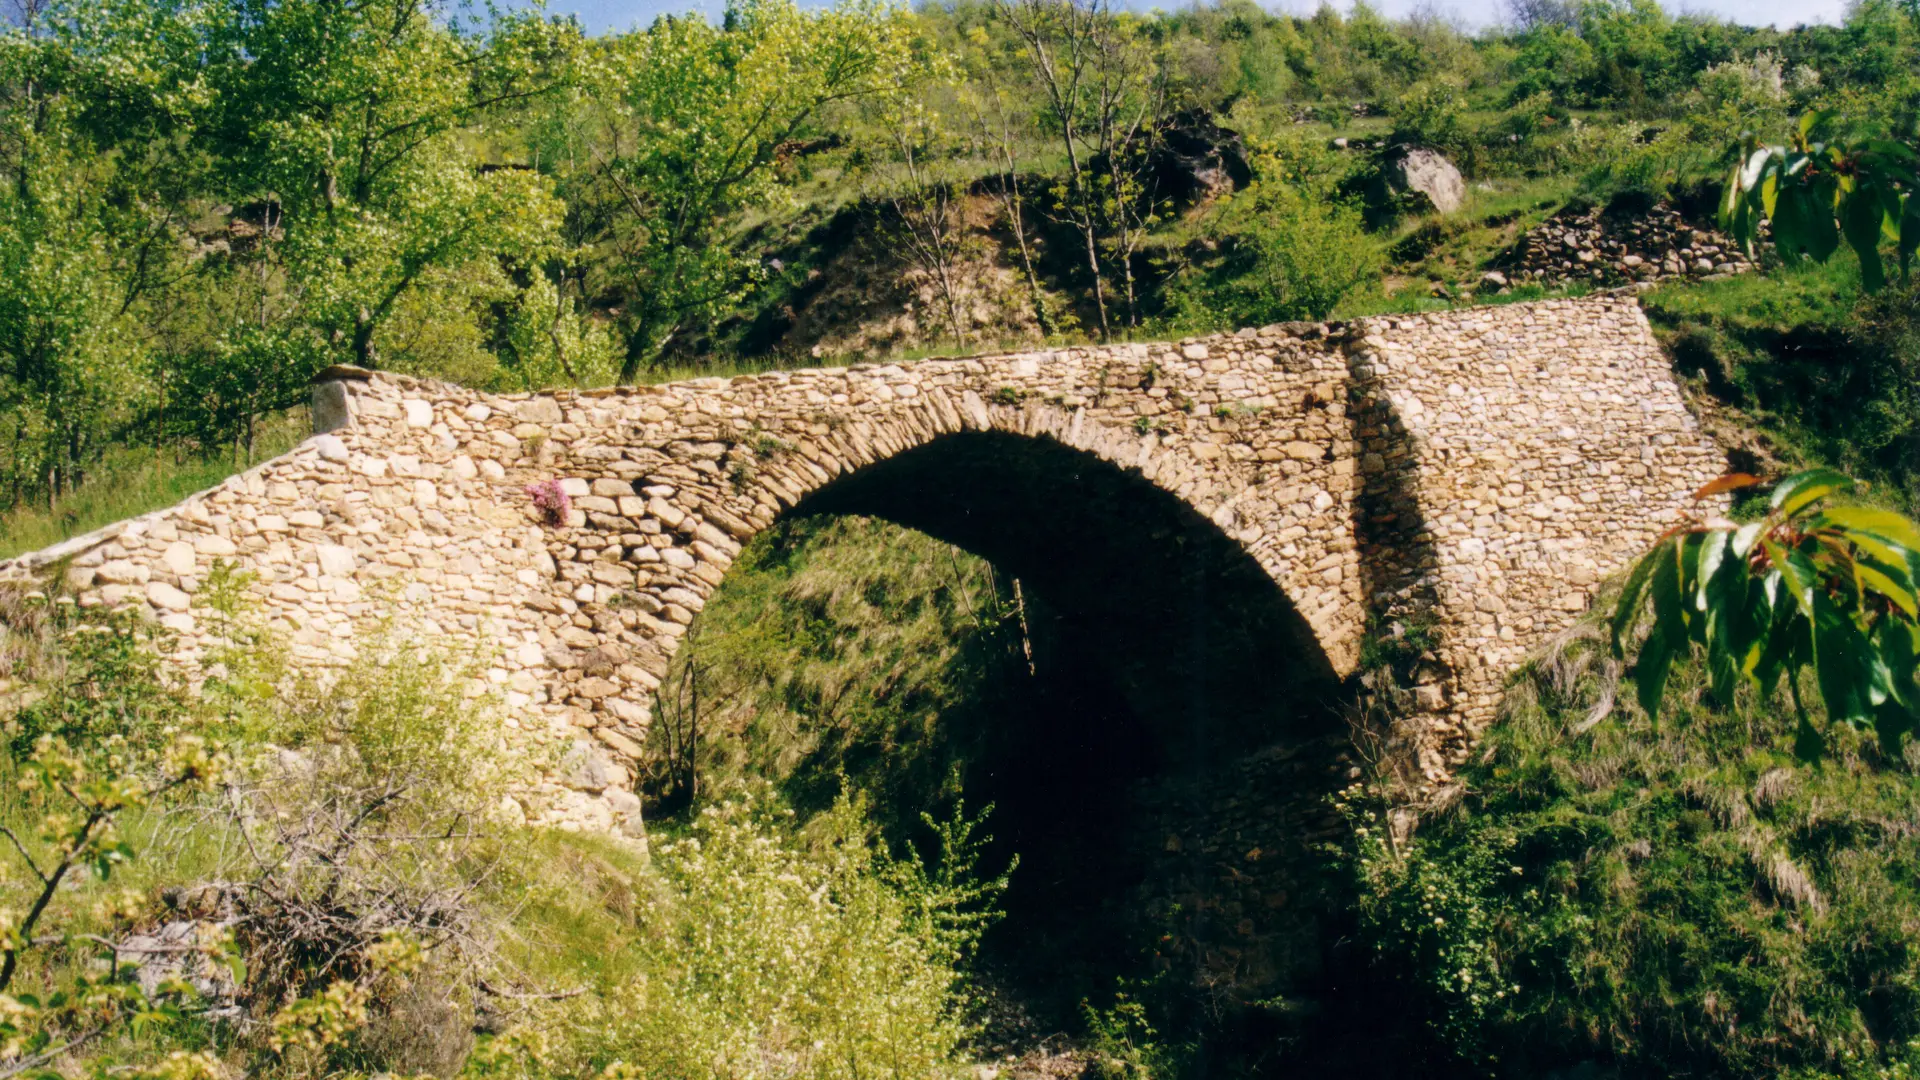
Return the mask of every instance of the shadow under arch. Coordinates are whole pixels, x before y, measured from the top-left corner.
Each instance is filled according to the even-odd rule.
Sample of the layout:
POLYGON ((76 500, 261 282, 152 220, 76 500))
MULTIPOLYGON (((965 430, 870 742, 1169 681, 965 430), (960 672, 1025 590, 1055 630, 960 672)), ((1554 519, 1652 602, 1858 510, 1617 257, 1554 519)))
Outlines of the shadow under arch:
POLYGON ((1055 994, 1052 1001, 1026 1000, 1047 1023, 1072 1025, 1082 997, 1110 1001, 1116 978, 1166 975, 1190 1004, 1205 994, 1234 997, 1235 1024, 1261 1023, 1250 1003, 1315 997, 1326 984, 1327 952, 1340 905, 1328 899, 1317 845, 1329 837, 1328 795, 1346 780, 1344 702, 1348 689, 1300 612, 1245 547, 1179 497, 1139 473, 1049 437, 989 429, 943 434, 835 478, 805 496, 782 517, 849 515, 883 519, 961 547, 1023 583, 1033 625, 1037 694, 1026 710, 972 722, 1020 728, 991 743, 967 784, 968 805, 999 804, 989 828, 1024 859, 988 961, 1028 967, 1026 993, 1055 994))
POLYGON ((1157 749, 1185 767, 1199 767, 1279 738, 1313 737, 1334 731, 1341 681, 1308 624, 1270 575, 1234 540, 1184 501, 1131 470, 1046 437, 991 430, 944 435, 833 480, 805 497, 790 515, 845 514, 882 518, 964 548, 1022 581, 1058 634, 1103 668, 1130 705, 1164 741, 1157 749))

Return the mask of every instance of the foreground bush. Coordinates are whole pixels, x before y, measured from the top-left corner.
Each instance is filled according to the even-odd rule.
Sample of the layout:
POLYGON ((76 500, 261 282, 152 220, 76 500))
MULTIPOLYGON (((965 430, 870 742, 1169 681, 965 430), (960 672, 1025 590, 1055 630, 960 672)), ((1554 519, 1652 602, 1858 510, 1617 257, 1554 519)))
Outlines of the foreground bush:
POLYGON ((8 612, 1 718, 15 750, 0 761, 0 827, 18 864, 0 882, 0 910, 11 910, 1 956, 0 1077, 46 1067, 48 1075, 344 1077, 362 1075, 933 1077, 956 1071, 964 1032, 959 977, 1006 881, 975 882, 969 871, 980 846, 966 817, 934 827, 937 862, 890 859, 874 838, 865 805, 843 799, 802 830, 764 789, 704 808, 683 835, 658 844, 653 860, 600 839, 552 837, 496 819, 506 762, 497 701, 473 695, 472 667, 407 635, 399 613, 359 639, 357 660, 319 680, 289 674, 279 645, 216 585, 204 613, 225 639, 197 696, 162 680, 147 627, 34 601, 8 612), (224 738, 232 762, 212 786, 208 734, 224 738))
POLYGON ((788 814, 763 797, 743 797, 707 807, 683 838, 659 846, 641 885, 648 892, 638 915, 641 976, 575 1013, 576 1038, 590 1066, 619 1060, 649 1076, 716 1078, 755 1075, 820 1078, 935 1077, 959 1072, 963 1035, 958 965, 972 935, 933 880, 875 853, 862 809, 847 800, 810 823, 805 840, 792 833, 788 814))
POLYGON ((1509 695, 1507 714, 1486 736, 1483 756, 1462 773, 1462 795, 1421 823, 1415 835, 1394 837, 1380 790, 1356 787, 1347 806, 1358 832, 1354 861, 1361 927, 1378 973, 1466 1072, 1523 1077, 1591 1062, 1625 1076, 1906 1075, 1920 1058, 1920 803, 1911 752, 1895 757, 1865 738, 1841 731, 1824 766, 1796 761, 1791 704, 1741 694, 1732 708, 1711 705, 1696 671, 1675 672, 1657 726, 1638 711, 1608 714, 1614 691, 1596 630, 1530 670, 1509 695))

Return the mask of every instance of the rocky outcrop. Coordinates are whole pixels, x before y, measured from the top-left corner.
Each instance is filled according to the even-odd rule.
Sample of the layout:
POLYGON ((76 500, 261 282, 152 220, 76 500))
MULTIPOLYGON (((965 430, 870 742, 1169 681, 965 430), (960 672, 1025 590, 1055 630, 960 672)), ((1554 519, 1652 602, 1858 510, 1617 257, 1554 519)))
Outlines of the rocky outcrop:
POLYGON ((1742 273, 1754 269, 1753 264, 1730 238, 1714 230, 1699 228, 1669 204, 1661 201, 1642 213, 1610 212, 1598 207, 1569 207, 1527 233, 1500 261, 1509 281, 1553 285, 1582 282, 1610 285, 1684 277, 1694 278, 1742 273))
POLYGON ((1422 147, 1397 146, 1388 150, 1381 163, 1381 177, 1389 194, 1396 196, 1415 194, 1422 196, 1441 214, 1452 213, 1465 205, 1466 183, 1457 168, 1442 154, 1435 150, 1422 147))
POLYGON ((1220 126, 1209 111, 1192 111, 1178 114, 1162 124, 1148 162, 1157 196, 1174 200, 1177 205, 1192 205, 1243 189, 1253 178, 1240 134, 1220 126))

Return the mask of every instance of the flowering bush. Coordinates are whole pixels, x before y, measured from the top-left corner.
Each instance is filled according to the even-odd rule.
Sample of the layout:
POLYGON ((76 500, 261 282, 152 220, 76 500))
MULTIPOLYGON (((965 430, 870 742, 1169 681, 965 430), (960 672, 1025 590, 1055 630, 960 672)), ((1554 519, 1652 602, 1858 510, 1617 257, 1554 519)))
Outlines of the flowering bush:
POLYGON ((571 508, 571 501, 559 479, 548 479, 527 485, 524 490, 531 497, 536 508, 540 513, 544 524, 553 527, 563 525, 571 508))

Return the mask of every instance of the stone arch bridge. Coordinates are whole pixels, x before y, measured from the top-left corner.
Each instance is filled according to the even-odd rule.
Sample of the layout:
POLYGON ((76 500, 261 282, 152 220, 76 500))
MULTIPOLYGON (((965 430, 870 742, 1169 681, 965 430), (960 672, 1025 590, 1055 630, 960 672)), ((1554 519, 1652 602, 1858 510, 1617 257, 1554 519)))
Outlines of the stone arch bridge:
POLYGON ((253 572, 251 589, 302 664, 335 665, 353 656, 357 631, 399 599, 424 630, 478 646, 517 740, 561 749, 514 794, 513 810, 563 826, 640 831, 632 774, 649 726, 652 697, 679 641, 746 542, 785 513, 861 511, 919 528, 997 561, 1086 632, 1147 709, 1260 710, 1259 695, 1290 708, 1355 672, 1369 628, 1388 615, 1430 620, 1438 637, 1415 671, 1427 774, 1441 777, 1493 715, 1503 679, 1524 654, 1586 609, 1599 582, 1644 547, 1724 461, 1694 421, 1635 301, 1605 296, 1330 324, 1292 324, 1186 340, 785 372, 588 391, 502 396, 388 374, 333 368, 314 385, 316 436, 293 451, 175 505, 0 565, 0 581, 67 592, 83 605, 134 605, 171 630, 173 656, 190 672, 207 644, 195 596, 218 559, 253 572), (569 495, 563 516, 548 523, 526 489, 551 480, 569 495), (1221 665, 1269 677, 1235 682, 1221 665))

